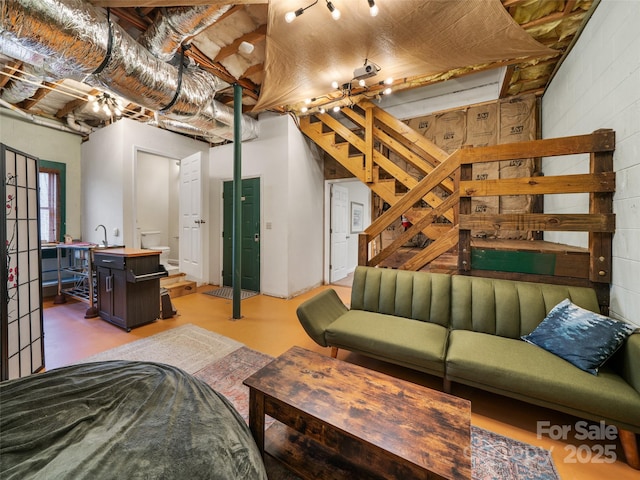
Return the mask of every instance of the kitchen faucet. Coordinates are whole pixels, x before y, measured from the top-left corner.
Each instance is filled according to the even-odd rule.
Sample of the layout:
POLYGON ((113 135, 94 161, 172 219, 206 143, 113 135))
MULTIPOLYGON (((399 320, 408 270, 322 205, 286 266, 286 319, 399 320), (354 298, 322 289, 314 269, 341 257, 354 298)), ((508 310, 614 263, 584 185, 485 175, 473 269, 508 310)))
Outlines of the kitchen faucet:
POLYGON ((103 228, 104 232, 104 237, 103 244, 106 248, 108 246, 107 239, 107 234, 105 225, 99 224, 95 229, 94 231, 96 231, 101 227, 103 228))

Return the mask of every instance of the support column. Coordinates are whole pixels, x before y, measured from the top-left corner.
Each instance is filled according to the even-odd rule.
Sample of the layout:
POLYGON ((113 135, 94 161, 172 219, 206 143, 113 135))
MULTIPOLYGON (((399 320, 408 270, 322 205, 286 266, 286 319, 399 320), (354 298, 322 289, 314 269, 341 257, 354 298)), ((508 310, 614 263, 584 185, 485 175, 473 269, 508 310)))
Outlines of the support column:
POLYGON ((242 116, 242 88, 237 82, 234 86, 234 156, 233 179, 233 199, 232 208, 233 212, 232 235, 232 265, 233 275, 232 279, 233 295, 232 299, 233 307, 233 319, 241 319, 241 258, 242 236, 242 173, 241 162, 242 140, 241 124, 242 116))

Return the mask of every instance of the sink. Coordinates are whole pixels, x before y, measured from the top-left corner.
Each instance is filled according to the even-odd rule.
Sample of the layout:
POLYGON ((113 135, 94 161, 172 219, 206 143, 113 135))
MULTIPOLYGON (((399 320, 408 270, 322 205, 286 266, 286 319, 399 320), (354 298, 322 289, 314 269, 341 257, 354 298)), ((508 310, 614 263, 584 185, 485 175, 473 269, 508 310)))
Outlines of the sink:
POLYGON ((94 250, 101 250, 110 249, 121 248, 125 248, 125 246, 123 245, 110 245, 106 246, 102 245, 96 245, 94 248, 94 250))

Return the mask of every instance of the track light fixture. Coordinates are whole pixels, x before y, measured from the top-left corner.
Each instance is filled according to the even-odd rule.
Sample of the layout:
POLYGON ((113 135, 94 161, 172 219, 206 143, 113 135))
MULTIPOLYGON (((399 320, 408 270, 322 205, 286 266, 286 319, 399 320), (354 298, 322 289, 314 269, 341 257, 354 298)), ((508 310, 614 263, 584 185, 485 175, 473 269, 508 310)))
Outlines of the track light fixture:
MULTIPOLYGON (((317 4, 319 0, 318 0, 304 7, 286 13, 284 18, 287 23, 291 23, 298 17, 303 14, 306 10, 317 4)), ((334 4, 331 0, 325 0, 327 7, 331 14, 333 19, 336 20, 340 19, 341 15, 340 11, 334 4)), ((374 17, 378 15, 379 9, 374 0, 367 0, 369 7, 370 11, 370 15, 374 17)))

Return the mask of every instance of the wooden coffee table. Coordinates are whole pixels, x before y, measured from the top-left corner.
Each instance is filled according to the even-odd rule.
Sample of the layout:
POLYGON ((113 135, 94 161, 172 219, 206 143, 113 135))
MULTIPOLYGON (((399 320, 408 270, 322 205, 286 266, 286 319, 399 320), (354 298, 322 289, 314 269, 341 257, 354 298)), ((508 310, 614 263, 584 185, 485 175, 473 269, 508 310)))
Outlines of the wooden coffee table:
POLYGON ((355 365, 297 347, 293 347, 243 382, 250 388, 249 422, 251 431, 262 454, 268 454, 287 465, 290 469, 303 478, 352 479, 471 479, 470 419, 471 410, 469 401, 404 381, 355 365), (277 420, 265 433, 265 414, 277 420))

